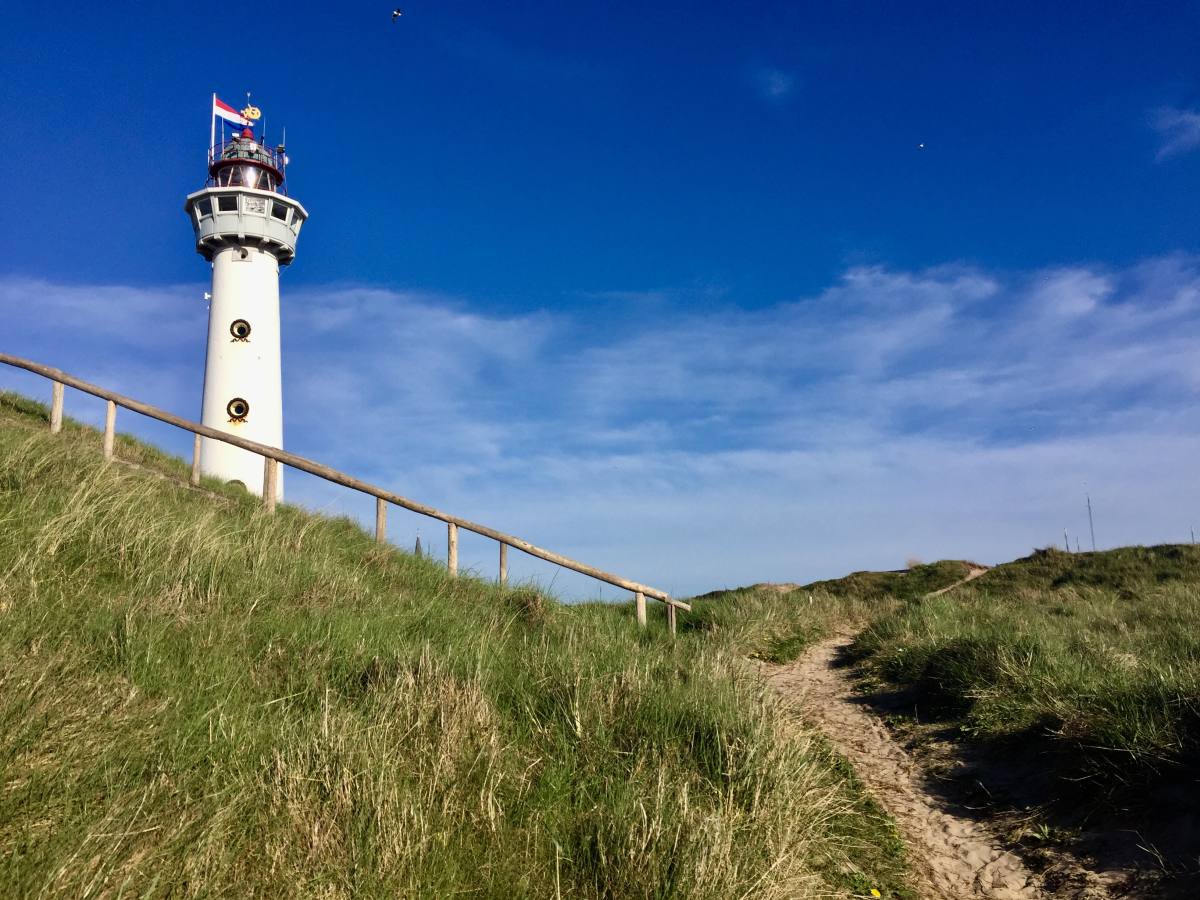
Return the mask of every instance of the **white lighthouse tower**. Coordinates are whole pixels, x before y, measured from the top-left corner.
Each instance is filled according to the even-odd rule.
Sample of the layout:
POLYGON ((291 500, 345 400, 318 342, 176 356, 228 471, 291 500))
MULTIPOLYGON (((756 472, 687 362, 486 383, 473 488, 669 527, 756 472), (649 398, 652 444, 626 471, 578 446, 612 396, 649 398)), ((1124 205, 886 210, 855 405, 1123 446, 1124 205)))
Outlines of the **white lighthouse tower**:
MULTIPOLYGON (((248 124, 232 139, 215 142, 210 150, 207 187, 187 196, 185 208, 193 224, 197 252, 213 264, 202 413, 203 425, 281 449, 283 445, 279 281, 280 268, 293 262, 298 234, 308 212, 285 192, 284 175, 287 160, 284 147, 268 148, 255 136, 251 125, 259 110, 249 106, 241 112, 248 124)), ((262 491, 263 463, 261 456, 206 437, 202 441, 200 467, 204 474, 239 483, 257 495, 262 491)), ((229 120, 230 116, 217 110, 218 104, 234 112, 214 98, 214 112, 229 120)), ((277 489, 282 497, 282 471, 277 489)))

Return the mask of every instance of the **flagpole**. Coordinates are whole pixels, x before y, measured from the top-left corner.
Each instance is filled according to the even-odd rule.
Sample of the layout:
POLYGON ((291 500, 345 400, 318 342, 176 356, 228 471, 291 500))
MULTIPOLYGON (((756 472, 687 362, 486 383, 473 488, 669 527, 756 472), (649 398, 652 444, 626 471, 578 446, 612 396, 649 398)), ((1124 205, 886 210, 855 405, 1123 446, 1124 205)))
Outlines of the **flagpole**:
POLYGON ((210 146, 208 154, 208 162, 210 166, 213 161, 213 155, 215 144, 215 120, 216 98, 215 91, 212 95, 212 104, 210 108, 210 146))

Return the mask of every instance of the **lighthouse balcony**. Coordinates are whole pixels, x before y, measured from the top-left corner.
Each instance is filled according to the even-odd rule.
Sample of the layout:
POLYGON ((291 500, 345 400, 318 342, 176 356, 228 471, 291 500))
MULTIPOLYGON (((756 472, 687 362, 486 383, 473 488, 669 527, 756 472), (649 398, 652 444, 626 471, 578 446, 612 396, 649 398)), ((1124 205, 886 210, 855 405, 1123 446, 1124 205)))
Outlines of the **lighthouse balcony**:
POLYGON ((252 246, 274 255, 282 266, 289 264, 294 257, 299 232, 308 214, 297 201, 273 191, 216 186, 188 195, 185 208, 192 221, 197 243, 197 252, 209 259, 222 249, 231 246, 252 246))

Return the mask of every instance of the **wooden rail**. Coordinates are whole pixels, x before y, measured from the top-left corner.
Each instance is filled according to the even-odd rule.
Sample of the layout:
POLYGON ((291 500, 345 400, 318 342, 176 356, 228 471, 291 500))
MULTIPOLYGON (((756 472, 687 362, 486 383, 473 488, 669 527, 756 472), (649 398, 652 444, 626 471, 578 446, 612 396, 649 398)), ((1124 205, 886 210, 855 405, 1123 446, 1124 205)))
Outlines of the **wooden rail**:
POLYGON ((53 383, 50 427, 52 434, 61 431, 63 408, 63 385, 69 386, 107 401, 103 448, 104 460, 112 460, 115 452, 115 419, 118 406, 191 432, 195 435, 191 479, 193 486, 199 483, 200 437, 218 440, 264 457, 263 507, 270 513, 275 510, 279 465, 283 464, 376 498, 376 541, 385 540, 386 506, 390 503, 447 524, 447 566, 452 576, 457 572, 458 528, 498 541, 500 545, 499 582, 506 583, 508 573, 507 549, 512 547, 540 559, 629 591, 635 595, 638 624, 645 627, 645 597, 666 603, 668 626, 675 633, 677 610, 690 611, 691 606, 658 589, 612 574, 545 549, 514 536, 453 515, 360 480, 312 460, 190 421, 84 381, 60 370, 1 352, 0 363, 23 369, 50 379, 53 383))

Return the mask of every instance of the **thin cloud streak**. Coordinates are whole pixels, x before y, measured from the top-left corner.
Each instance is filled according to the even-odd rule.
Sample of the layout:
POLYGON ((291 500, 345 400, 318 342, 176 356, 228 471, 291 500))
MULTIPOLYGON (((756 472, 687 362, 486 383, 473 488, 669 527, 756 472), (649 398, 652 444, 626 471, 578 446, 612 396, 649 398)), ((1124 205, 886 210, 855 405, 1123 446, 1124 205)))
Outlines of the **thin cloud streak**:
POLYGON ((1189 153, 1200 147, 1200 110, 1162 107, 1153 112, 1151 116, 1151 125, 1159 134, 1163 141, 1156 155, 1156 161, 1160 161, 1189 153))
POLYGON ((793 74, 777 68, 767 67, 754 70, 753 81, 762 96, 769 101, 778 102, 785 100, 792 95, 797 85, 797 79, 793 74))

